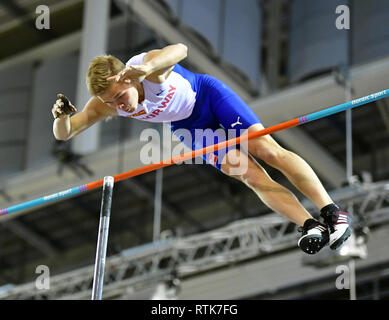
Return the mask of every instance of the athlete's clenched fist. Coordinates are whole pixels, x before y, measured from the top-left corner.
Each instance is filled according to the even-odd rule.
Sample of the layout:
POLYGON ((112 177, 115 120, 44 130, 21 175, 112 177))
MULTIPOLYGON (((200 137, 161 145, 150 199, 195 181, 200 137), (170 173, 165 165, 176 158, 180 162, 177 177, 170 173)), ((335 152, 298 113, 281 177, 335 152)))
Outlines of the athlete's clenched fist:
POLYGON ((59 98, 53 106, 52 111, 53 117, 56 118, 60 118, 73 113, 77 111, 77 110, 72 104, 67 97, 62 94, 58 94, 57 97, 59 98))

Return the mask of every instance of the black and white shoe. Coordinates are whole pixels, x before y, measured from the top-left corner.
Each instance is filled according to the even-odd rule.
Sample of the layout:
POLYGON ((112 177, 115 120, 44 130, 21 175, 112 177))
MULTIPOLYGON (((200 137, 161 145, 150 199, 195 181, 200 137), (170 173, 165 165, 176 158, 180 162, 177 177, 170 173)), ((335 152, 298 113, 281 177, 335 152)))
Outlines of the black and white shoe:
POLYGON ((299 227, 298 231, 303 233, 298 242, 298 246, 302 249, 301 250, 308 254, 315 254, 321 250, 325 246, 329 243, 329 233, 326 225, 321 223, 314 219, 307 219, 302 227, 299 227))
POLYGON ((346 240, 350 237, 351 233, 351 218, 349 213, 340 210, 339 206, 332 204, 323 208, 320 215, 324 220, 329 229, 330 238, 329 241, 330 248, 333 250, 336 250, 340 248, 346 240))

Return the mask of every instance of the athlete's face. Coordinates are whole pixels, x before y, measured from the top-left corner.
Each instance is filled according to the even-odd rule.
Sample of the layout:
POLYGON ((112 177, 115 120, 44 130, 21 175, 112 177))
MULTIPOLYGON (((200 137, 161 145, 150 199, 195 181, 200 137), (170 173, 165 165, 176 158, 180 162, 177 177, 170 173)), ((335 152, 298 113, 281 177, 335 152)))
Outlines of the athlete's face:
POLYGON ((119 82, 113 82, 110 87, 106 92, 99 96, 102 101, 110 106, 114 108, 118 108, 126 112, 130 113, 135 111, 138 105, 139 94, 136 85, 131 83, 119 82))

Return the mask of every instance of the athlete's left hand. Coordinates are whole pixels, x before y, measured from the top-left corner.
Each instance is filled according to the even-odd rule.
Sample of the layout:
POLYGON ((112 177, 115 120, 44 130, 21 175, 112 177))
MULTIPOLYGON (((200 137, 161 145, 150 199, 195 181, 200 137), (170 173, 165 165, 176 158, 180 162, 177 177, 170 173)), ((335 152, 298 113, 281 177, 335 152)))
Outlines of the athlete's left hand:
POLYGON ((142 82, 151 72, 151 68, 144 64, 143 65, 139 65, 131 66, 127 67, 120 72, 116 75, 108 78, 107 81, 124 82, 128 83, 135 82, 142 82))

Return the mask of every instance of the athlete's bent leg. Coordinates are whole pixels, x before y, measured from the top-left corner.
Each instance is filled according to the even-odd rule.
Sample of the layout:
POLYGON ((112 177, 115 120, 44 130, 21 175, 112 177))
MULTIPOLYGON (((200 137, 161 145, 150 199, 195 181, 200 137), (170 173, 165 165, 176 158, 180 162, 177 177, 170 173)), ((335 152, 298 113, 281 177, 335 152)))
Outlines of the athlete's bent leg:
MULTIPOLYGON (((329 243, 331 249, 337 249, 347 240, 351 233, 351 220, 350 216, 347 212, 341 211, 339 207, 333 202, 317 176, 308 163, 296 154, 281 147, 270 135, 248 140, 248 151, 257 158, 261 159, 271 166, 281 171, 295 187, 313 202, 314 202, 320 211, 323 218, 329 229, 330 234, 329 243)), ((247 129, 248 133, 263 129, 262 124, 254 124, 247 129)), ((308 232, 309 227, 306 227, 304 232, 308 232)))
MULTIPOLYGON (((314 203, 315 203, 319 210, 333 202, 317 176, 308 163, 296 154, 281 147, 269 134, 258 138, 252 139, 248 141, 248 149, 249 153, 282 172, 295 187, 314 203)), ((248 129, 248 133, 254 132, 264 128, 262 124, 254 124, 248 129)))
POLYGON ((273 180, 267 173, 264 168, 248 155, 238 149, 234 149, 229 151, 222 161, 221 168, 222 172, 243 182, 256 193, 263 203, 276 212, 281 214, 295 223, 302 226, 307 219, 312 219, 312 217, 300 203, 294 194, 284 187, 273 180), (238 168, 242 162, 248 165, 238 168), (243 161, 241 157, 247 157, 243 161))
POLYGON ((264 168, 257 163, 252 157, 237 149, 229 151, 224 158, 221 165, 222 172, 241 181, 251 188, 266 205, 274 211, 281 214, 298 225, 301 225, 300 230, 303 234, 299 240, 298 245, 303 251, 309 254, 315 254, 328 243, 329 239, 328 231, 326 226, 313 218, 300 203, 293 193, 273 180, 267 173, 264 168), (241 165, 242 161, 245 165, 241 165))

